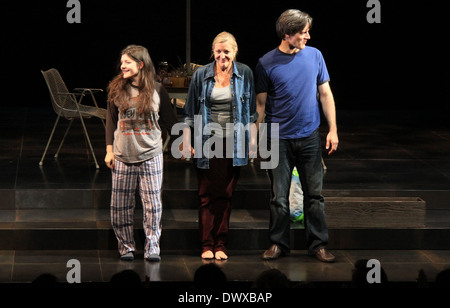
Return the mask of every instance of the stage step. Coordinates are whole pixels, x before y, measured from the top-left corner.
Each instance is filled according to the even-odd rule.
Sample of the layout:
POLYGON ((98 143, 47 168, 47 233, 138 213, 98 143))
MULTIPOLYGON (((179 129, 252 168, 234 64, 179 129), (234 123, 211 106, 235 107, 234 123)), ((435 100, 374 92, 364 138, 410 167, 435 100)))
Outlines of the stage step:
MULTIPOLYGON (((437 215, 449 215, 445 211, 425 212, 425 203, 421 198, 389 197, 327 197, 326 210, 330 236, 329 249, 450 249, 450 229, 427 226, 427 220, 435 220, 437 215)), ((63 208, 23 208, 0 211, 0 249, 115 249, 117 245, 110 223, 109 208, 71 208, 66 204, 63 208)), ((230 227, 229 249, 266 249, 269 243, 268 238, 269 210, 261 208, 250 208, 237 208, 232 211, 230 227)), ((162 250, 191 249, 199 248, 197 209, 173 208, 164 208, 163 214, 161 246, 162 250)), ((303 224, 291 224, 291 249, 305 249, 305 232, 303 224)), ((137 206, 135 217, 136 238, 138 246, 142 247, 144 237, 142 227, 142 210, 137 206)))
POLYGON ((425 201, 417 197, 327 197, 325 210, 327 217, 327 223, 329 227, 338 228, 425 228, 426 205, 425 201))

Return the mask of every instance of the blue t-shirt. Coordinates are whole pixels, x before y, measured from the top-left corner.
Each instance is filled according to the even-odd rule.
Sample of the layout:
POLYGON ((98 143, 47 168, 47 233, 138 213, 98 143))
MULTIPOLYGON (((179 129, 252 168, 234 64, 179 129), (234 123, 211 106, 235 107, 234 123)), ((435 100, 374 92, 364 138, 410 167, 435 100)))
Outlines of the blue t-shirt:
POLYGON ((317 86, 330 80, 325 62, 321 53, 318 49, 307 46, 302 50, 295 54, 287 54, 282 52, 277 48, 269 52, 259 59, 255 72, 255 85, 256 93, 267 92, 267 98, 265 111, 266 115, 265 121, 268 123, 279 123, 279 139, 293 139, 307 137, 311 135, 320 125, 320 114, 317 96, 317 86))

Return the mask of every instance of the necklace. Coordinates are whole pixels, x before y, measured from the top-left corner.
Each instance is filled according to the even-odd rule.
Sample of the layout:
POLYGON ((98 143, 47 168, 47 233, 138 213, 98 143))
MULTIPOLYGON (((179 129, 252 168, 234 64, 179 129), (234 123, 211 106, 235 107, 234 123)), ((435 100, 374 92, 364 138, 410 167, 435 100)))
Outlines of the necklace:
POLYGON ((138 86, 137 86, 132 83, 130 83, 130 86, 133 88, 137 89, 140 87, 138 86))

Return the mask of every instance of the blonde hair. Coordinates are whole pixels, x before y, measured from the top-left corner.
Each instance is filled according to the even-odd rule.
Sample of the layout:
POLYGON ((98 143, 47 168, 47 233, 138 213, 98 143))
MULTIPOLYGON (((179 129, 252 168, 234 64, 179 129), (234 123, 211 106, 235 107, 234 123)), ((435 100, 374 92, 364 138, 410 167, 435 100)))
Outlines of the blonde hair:
POLYGON ((211 56, 213 59, 214 55, 214 48, 215 44, 220 43, 222 43, 229 42, 235 54, 233 61, 234 59, 235 61, 237 54, 238 50, 238 46, 235 38, 231 33, 224 31, 220 33, 214 38, 214 39, 212 43, 212 52, 211 56))

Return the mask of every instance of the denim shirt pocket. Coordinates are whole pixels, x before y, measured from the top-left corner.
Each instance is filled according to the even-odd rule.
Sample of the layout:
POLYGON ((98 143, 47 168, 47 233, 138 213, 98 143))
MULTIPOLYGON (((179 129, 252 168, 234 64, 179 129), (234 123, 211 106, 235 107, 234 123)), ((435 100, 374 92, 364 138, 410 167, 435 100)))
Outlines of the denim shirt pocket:
POLYGON ((245 92, 241 95, 240 100, 241 104, 240 109, 240 122, 245 125, 248 124, 249 112, 251 111, 249 110, 250 104, 250 100, 251 96, 249 92, 245 92))
POLYGON ((250 93, 248 92, 244 92, 241 97, 241 102, 244 104, 249 101, 250 97, 250 93))

